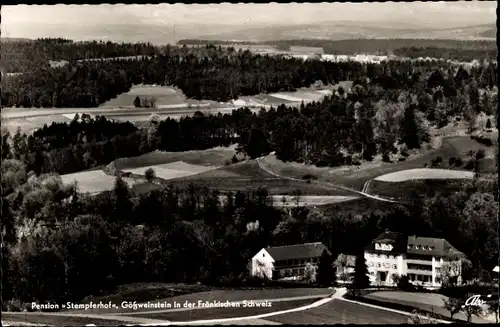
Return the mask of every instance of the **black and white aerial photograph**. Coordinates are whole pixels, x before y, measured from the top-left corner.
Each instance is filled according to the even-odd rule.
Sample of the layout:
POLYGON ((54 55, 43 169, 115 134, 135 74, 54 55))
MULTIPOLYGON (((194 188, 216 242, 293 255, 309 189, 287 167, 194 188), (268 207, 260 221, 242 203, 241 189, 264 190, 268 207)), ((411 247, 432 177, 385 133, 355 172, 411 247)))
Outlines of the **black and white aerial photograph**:
POLYGON ((1 74, 1 326, 239 325, 370 324, 499 324, 499 288, 498 83, 496 1, 438 2, 203 4, 2 5, 1 12, 0 64, 1 74))

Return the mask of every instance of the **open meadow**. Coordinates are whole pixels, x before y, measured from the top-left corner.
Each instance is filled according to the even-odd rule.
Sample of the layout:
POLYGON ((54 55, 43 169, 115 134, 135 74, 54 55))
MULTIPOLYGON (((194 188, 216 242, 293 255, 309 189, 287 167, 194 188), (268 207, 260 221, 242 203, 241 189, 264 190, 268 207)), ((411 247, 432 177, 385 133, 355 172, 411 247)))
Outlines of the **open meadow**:
MULTIPOLYGON (((72 183, 76 181, 79 193, 85 193, 94 194, 103 192, 108 191, 113 189, 116 178, 117 177, 109 175, 100 170, 93 170, 89 171, 85 171, 76 173, 68 174, 61 175, 64 184, 68 184, 72 183)), ((141 181, 140 179, 126 178, 126 177, 122 179, 130 186, 141 181)))
POLYGON ((320 299, 305 299, 303 300, 298 300, 274 302, 269 307, 259 306, 216 308, 211 308, 174 312, 153 313, 133 315, 136 317, 166 320, 174 322, 179 322, 203 320, 218 319, 241 317, 249 317, 273 312, 293 309, 312 304, 320 299))
MULTIPOLYGON (((423 150, 420 154, 412 156, 402 162, 385 163, 381 161, 365 162, 358 166, 346 166, 333 168, 327 167, 319 167, 297 163, 287 162, 283 162, 274 155, 269 155, 264 157, 260 161, 263 166, 277 175, 301 179, 305 176, 314 176, 318 181, 332 183, 352 188, 361 191, 366 182, 386 174, 401 171, 408 171, 412 169, 423 168, 425 164, 430 164, 432 160, 439 156, 442 157, 443 162, 448 162, 449 157, 458 157, 466 155, 469 150, 477 151, 480 149, 488 149, 489 153, 495 150, 491 147, 487 147, 465 136, 455 136, 444 138, 440 148, 423 150)), ((462 173, 457 173, 462 176, 468 176, 468 174, 462 173)))
MULTIPOLYGON (((444 308, 444 301, 448 298, 442 294, 432 293, 422 293, 398 291, 383 291, 379 292, 373 292, 363 296, 368 299, 372 299, 378 301, 397 304, 409 306, 418 309, 429 312, 436 313, 449 318, 449 311, 444 308)), ((486 319, 474 316, 473 315, 472 320, 473 323, 490 323, 494 322, 494 317, 488 317, 486 319), (488 318, 493 318, 492 320, 488 318)), ((458 312, 453 318, 465 321, 468 320, 463 312, 458 312)))
POLYGON ((231 146, 229 147, 219 147, 203 150, 197 150, 178 152, 155 151, 137 157, 121 158, 115 160, 111 165, 117 170, 122 170, 146 167, 150 166, 161 165, 181 161, 187 164, 201 166, 212 166, 219 167, 225 165, 226 161, 230 160, 235 153, 236 146, 231 146))
POLYGON ((190 176, 168 180, 168 184, 176 186, 186 185, 192 183, 202 187, 207 187, 210 189, 216 189, 223 193, 229 192, 254 190, 260 187, 266 187, 270 194, 288 195, 292 195, 294 191, 300 190, 303 195, 336 195, 353 196, 351 192, 326 187, 312 184, 305 181, 293 181, 274 176, 262 170, 256 161, 250 160, 251 161, 237 163, 232 165, 190 176))
POLYGON ((265 318, 267 320, 284 324, 406 324, 408 320, 408 316, 404 315, 344 301, 335 299, 321 306, 304 311, 288 313, 288 314, 274 316, 265 318))

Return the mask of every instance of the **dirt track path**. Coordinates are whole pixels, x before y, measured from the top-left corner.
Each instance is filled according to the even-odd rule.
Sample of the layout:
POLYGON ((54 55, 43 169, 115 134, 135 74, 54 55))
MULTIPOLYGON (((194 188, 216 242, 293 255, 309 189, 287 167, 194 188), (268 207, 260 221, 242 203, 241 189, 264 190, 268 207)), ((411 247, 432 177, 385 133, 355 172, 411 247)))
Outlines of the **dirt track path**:
MULTIPOLYGON (((336 189, 341 189, 347 191, 373 199, 385 202, 394 203, 399 203, 397 201, 390 199, 372 195, 364 192, 364 187, 362 192, 351 188, 340 185, 326 182, 311 181, 311 183, 336 189)), ((306 183, 304 180, 290 177, 276 174, 263 165, 260 158, 256 159, 256 160, 260 168, 266 172, 276 177, 293 181, 301 182, 306 183)))

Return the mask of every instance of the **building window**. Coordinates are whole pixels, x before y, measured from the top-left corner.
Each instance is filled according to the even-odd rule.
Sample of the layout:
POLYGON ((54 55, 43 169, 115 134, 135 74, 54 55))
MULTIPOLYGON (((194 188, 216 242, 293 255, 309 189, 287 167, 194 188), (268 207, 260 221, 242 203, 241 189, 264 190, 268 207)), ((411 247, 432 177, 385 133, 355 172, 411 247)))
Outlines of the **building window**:
POLYGON ((380 268, 381 266, 381 264, 379 263, 377 263, 377 267, 380 268))
POLYGON ((392 267, 393 269, 397 269, 397 265, 395 264, 393 264, 392 267))
POLYGON ((421 246, 417 245, 414 247, 418 250, 421 248, 419 247, 421 246))
POLYGON ((265 257, 265 253, 263 253, 262 256, 265 257))
POLYGON ((373 262, 368 262, 368 267, 373 267, 374 266, 373 262))
POLYGON ((411 249, 413 245, 411 244, 410 244, 406 247, 409 249, 411 249))

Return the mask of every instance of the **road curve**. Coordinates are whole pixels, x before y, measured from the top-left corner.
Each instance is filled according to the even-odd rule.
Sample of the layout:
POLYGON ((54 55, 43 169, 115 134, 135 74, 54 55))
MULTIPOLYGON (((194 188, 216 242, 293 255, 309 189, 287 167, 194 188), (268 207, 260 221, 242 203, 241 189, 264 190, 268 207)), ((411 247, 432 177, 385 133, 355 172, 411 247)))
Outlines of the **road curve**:
MULTIPOLYGON (((395 203, 400 203, 394 200, 385 198, 378 196, 372 195, 364 192, 364 187, 362 192, 351 188, 336 184, 324 182, 314 181, 310 182, 318 185, 325 186, 333 188, 340 189, 352 192, 366 197, 384 202, 395 203)), ((257 162, 260 169, 276 177, 293 181, 296 181, 305 183, 306 181, 299 179, 281 175, 276 174, 264 166, 261 161, 262 157, 256 159, 257 162)))

